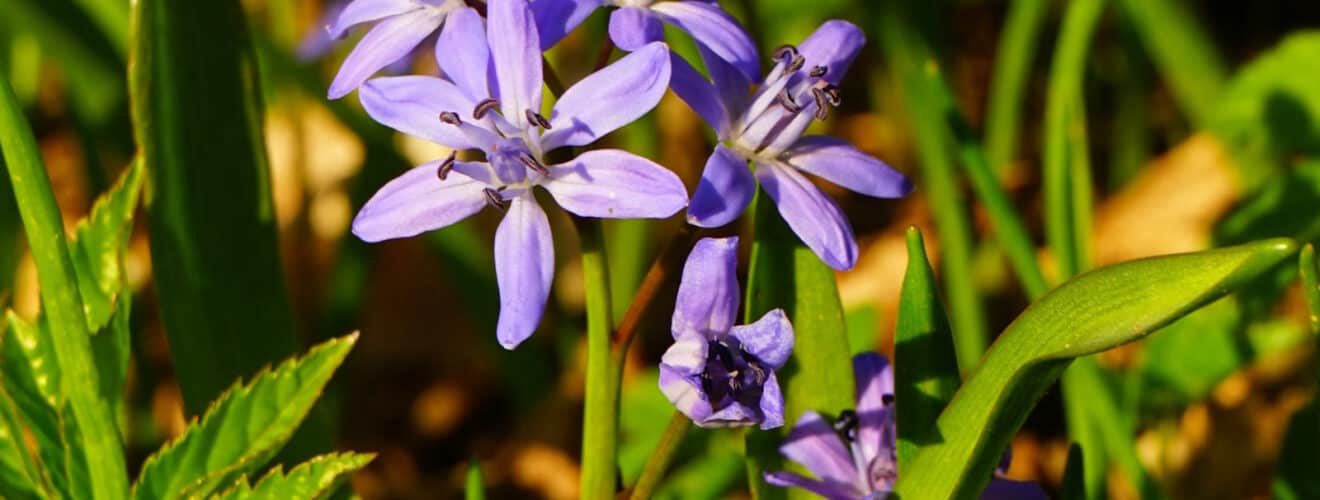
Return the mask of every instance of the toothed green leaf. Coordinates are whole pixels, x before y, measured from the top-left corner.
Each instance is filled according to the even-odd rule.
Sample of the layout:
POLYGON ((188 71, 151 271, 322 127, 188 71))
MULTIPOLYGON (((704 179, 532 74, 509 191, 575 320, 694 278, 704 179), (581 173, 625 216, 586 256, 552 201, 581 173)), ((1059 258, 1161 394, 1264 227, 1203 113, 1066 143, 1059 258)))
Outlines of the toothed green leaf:
POLYGON ((285 474, 282 467, 276 466, 253 486, 249 482, 246 477, 242 477, 231 488, 220 494, 211 496, 211 500, 284 499, 311 499, 324 498, 335 492, 350 475, 366 465, 374 458, 374 454, 362 454, 349 452, 321 455, 313 458, 297 466, 285 474))

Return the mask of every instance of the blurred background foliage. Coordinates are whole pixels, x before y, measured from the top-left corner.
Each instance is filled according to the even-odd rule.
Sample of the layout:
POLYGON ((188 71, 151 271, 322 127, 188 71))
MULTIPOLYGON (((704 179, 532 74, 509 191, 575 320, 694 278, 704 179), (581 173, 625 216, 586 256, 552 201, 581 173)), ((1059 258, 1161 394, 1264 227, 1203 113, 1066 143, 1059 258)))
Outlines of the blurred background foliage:
MULTIPOLYGON (((323 14, 334 0, 244 0, 245 19, 216 17, 214 33, 226 43, 252 47, 255 63, 209 59, 200 33, 161 34, 193 42, 163 55, 197 85, 166 90, 200 103, 157 119, 205 120, 217 106, 243 106, 260 119, 261 142, 214 122, 215 134, 188 143, 213 160, 152 172, 143 217, 129 242, 126 279, 137 296, 132 303, 133 354, 124 417, 132 470, 230 380, 309 344, 358 329, 364 333, 311 425, 332 429, 339 447, 380 453, 351 483, 364 498, 457 498, 474 457, 493 497, 575 498, 584 357, 581 273, 568 217, 554 211, 560 269, 542 330, 516 352, 505 352, 495 341, 496 289, 489 249, 498 215, 489 212, 423 237, 368 246, 346 232, 356 208, 392 175, 449 152, 377 125, 363 114, 354 97, 326 102, 326 83, 353 42, 326 45, 323 14), (188 283, 190 255, 240 271, 216 282, 188 283), (238 88, 205 76, 225 65, 258 74, 259 88, 238 88)), ((1315 1, 1048 0, 725 0, 767 54, 776 46, 801 40, 826 18, 844 18, 863 26, 871 40, 842 86, 845 105, 818 128, 846 138, 916 179, 917 193, 898 202, 865 198, 825 185, 848 213, 863 248, 858 268, 838 276, 852 350, 892 352, 895 313, 906 259, 904 227, 924 227, 956 330, 1000 332, 1039 291, 1017 277, 994 236, 992 209, 974 193, 975 153, 1026 220, 1050 284, 1089 266, 1282 235, 1313 242, 1320 237, 1320 9, 1315 1), (1058 208, 1041 172, 1059 157, 1073 180, 1058 208), (1057 242, 1042 224, 1054 211, 1089 222, 1057 242), (950 91, 945 109, 930 106, 921 71, 943 78, 950 91), (1044 250, 1072 244, 1076 262, 1044 250)), ((1048 393, 1014 441, 1013 477, 1060 489, 1070 439, 1085 443, 1087 496, 1105 498, 1320 498, 1320 420, 1313 406, 1315 338, 1308 332, 1304 299, 1290 267, 1175 323, 1150 339, 1079 361, 1085 374, 1048 393)), ((0 69, 26 105, 68 226, 72 226, 135 156, 128 95, 130 23, 126 0, 0 0, 0 69)), ((621 476, 625 485, 634 482, 672 412, 656 387, 655 363, 669 340, 664 324, 643 331, 627 365, 622 400, 621 476)), ((605 141, 655 159, 694 185, 713 138, 682 102, 669 95, 654 112, 605 141)), ((696 430, 688 434, 662 495, 682 498, 745 497, 740 435, 696 430)), ((619 319, 652 260, 680 227, 674 220, 606 222, 615 316, 619 319)), ((30 319, 39 308, 35 275, 8 187, 0 190, 0 299, 30 319)), ((600 12, 547 55, 568 82, 587 74, 604 37, 606 13, 600 12)), ((437 73, 429 44, 407 70, 437 73)), ((694 61, 695 48, 678 33, 672 48, 694 61)), ((194 5, 172 15, 209 15, 194 5)))

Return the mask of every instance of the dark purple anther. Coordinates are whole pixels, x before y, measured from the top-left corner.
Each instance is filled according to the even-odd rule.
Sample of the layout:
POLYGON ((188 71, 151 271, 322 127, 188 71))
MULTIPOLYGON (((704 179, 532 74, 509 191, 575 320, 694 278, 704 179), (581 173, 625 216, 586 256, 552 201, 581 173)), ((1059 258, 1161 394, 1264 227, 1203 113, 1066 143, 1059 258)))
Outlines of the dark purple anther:
POLYGON ((482 101, 476 105, 473 111, 473 118, 479 120, 483 119, 486 114, 499 106, 499 102, 491 97, 482 101))
POLYGON ((780 104, 787 110, 792 113, 798 113, 803 109, 798 105, 788 93, 788 89, 781 89, 777 95, 776 100, 780 104))
POLYGON ((778 61, 791 60, 798 57, 798 52, 795 46, 789 44, 778 47, 772 54, 772 59, 778 61))
POLYGON ((460 119, 459 114, 449 111, 439 113, 439 118, 441 122, 451 125, 458 126, 462 124, 462 120, 460 119))
POLYGON ((788 66, 786 70, 787 73, 794 73, 800 70, 804 66, 805 62, 805 58, 799 54, 795 54, 792 60, 788 66))
POLYGON ((448 157, 440 166, 437 171, 437 177, 442 181, 446 180, 448 175, 452 170, 455 164, 457 151, 453 151, 448 157))
POLYGON ((528 153, 522 153, 518 158, 521 163, 527 168, 536 172, 544 176, 549 176, 550 170, 528 153))
POLYGON ((486 198, 487 204, 502 211, 507 209, 509 205, 509 201, 505 200, 501 195, 499 190, 493 189, 488 187, 483 189, 483 192, 486 198))
POLYGON ((529 123, 537 126, 545 130, 549 130, 552 129, 551 124, 547 118, 540 114, 535 112, 528 108, 525 112, 525 116, 528 122, 529 123))
POLYGON ((809 72, 809 76, 814 78, 818 78, 822 77, 826 75, 828 71, 827 67, 823 66, 816 66, 809 72))
POLYGON ((838 417, 833 424, 834 431, 844 437, 847 441, 852 442, 856 441, 856 433, 859 422, 858 414, 853 409, 845 409, 839 413, 838 417))

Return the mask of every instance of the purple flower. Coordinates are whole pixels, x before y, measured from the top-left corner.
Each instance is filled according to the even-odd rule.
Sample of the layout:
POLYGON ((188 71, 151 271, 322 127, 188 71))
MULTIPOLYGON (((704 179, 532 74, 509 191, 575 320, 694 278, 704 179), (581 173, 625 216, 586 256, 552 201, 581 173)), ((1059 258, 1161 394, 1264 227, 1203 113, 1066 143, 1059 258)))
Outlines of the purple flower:
POLYGON ((794 340, 792 327, 781 309, 770 311, 753 324, 734 326, 741 296, 736 274, 738 238, 730 237, 718 239, 703 238, 695 246, 684 267, 671 326, 675 342, 662 356, 659 381, 660 389, 676 408, 702 427, 727 427, 759 424, 763 430, 783 426, 783 397, 774 372, 785 364, 792 350, 794 340))
POLYGON ((442 26, 449 15, 458 9, 465 8, 465 0, 354 0, 343 8, 335 23, 328 28, 330 39, 338 39, 351 27, 357 24, 374 21, 379 21, 360 41, 347 57, 329 88, 328 98, 337 99, 351 92, 378 71, 407 56, 425 39, 442 26))
MULTIPOLYGON (((316 27, 305 33, 296 49, 295 56, 299 62, 309 62, 318 60, 329 54, 334 47, 335 40, 331 35, 329 29, 338 19, 349 1, 345 0, 331 0, 325 4, 316 27)), ((418 52, 415 47, 408 55, 382 68, 386 74, 401 74, 408 70, 413 58, 413 53, 418 52)))
MULTIPOLYGON (((779 449, 782 455, 810 470, 818 479, 812 479, 790 472, 766 473, 764 477, 771 484, 784 487, 799 487, 832 500, 882 499, 887 497, 898 479, 895 417, 893 404, 894 382, 892 368, 885 356, 872 353, 862 353, 853 358, 857 394, 855 411, 846 411, 832 424, 815 412, 804 413, 779 449)), ((981 495, 982 500, 1008 499, 1027 500, 1048 498, 1036 484, 995 477, 981 495)), ((1006 455, 995 474, 1000 477, 1007 469, 1009 459, 1006 455)))
POLYGON ((754 43, 734 18, 722 10, 714 0, 674 0, 657 2, 653 0, 533 0, 532 5, 540 31, 542 49, 549 49, 597 9, 610 5, 618 7, 611 15, 609 25, 609 36, 616 46, 626 51, 633 51, 650 43, 661 40, 663 36, 662 23, 670 24, 688 33, 705 49, 742 72, 748 80, 753 79, 759 74, 758 56, 754 43))
POLYGON ((558 99, 549 120, 540 114, 543 82, 537 33, 525 0, 489 0, 486 25, 473 9, 454 10, 440 38, 455 56, 438 61, 449 79, 421 76, 377 78, 363 84, 360 94, 365 109, 374 119, 400 131, 456 149, 479 149, 485 153, 486 162, 457 161, 454 155, 414 168, 387 184, 368 201, 353 222, 353 233, 368 242, 411 236, 450 225, 491 205, 507 212, 495 235, 495 262, 501 301, 497 338, 510 350, 529 337, 540 321, 553 276, 554 256, 548 220, 532 193, 533 186, 542 186, 565 210, 583 217, 618 218, 665 218, 687 206, 686 190, 677 175, 648 160, 619 150, 592 150, 564 163, 548 165, 543 162, 545 152, 565 146, 583 146, 647 113, 665 93, 670 74, 668 48, 660 43, 650 45, 581 80, 558 99))
POLYGON ((912 191, 912 185, 902 174, 835 137, 801 135, 814 119, 824 119, 829 108, 840 103, 837 85, 866 40, 856 25, 841 21, 828 21, 798 47, 784 46, 773 54, 777 63, 755 95, 748 99, 748 82, 716 58, 705 57, 712 83, 686 65, 675 63, 672 89, 714 128, 721 143, 709 159, 688 210, 688 222, 701 227, 718 227, 730 223, 742 213, 755 193, 757 180, 777 205, 782 217, 808 247, 833 269, 846 270, 856 265, 857 247, 851 227, 838 206, 799 171, 813 174, 861 194, 883 198, 901 197, 912 191), (746 166, 750 160, 755 166, 755 174, 746 166))

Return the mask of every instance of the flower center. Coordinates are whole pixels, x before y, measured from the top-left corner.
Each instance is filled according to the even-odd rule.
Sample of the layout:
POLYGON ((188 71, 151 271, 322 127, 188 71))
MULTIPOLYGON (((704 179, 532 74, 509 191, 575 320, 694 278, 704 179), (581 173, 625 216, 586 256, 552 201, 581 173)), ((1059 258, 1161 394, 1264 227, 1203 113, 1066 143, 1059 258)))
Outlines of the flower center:
POLYGON ((828 115, 828 110, 839 105, 841 100, 838 88, 823 78, 830 72, 826 66, 806 67, 806 59, 792 45, 785 45, 776 50, 772 57, 776 64, 768 74, 752 103, 735 124, 732 142, 736 149, 747 154, 773 160, 785 149, 797 140, 813 120, 824 120, 828 115))
MULTIPOLYGON (((499 102, 494 99, 486 99, 476 104, 467 120, 457 112, 448 111, 440 113, 439 120, 446 125, 457 127, 473 144, 480 145, 492 170, 494 185, 484 190, 489 204, 498 208, 504 208, 508 199, 505 192, 510 188, 520 188, 509 192, 516 193, 532 186, 551 173, 540 158, 539 136, 534 129, 521 127, 509 121, 499 111, 499 102), (538 175, 529 176, 529 171, 538 175)), ((528 109, 523 113, 526 122, 529 126, 547 130, 551 128, 549 120, 535 111, 528 109)), ((440 166, 437 176, 443 181, 454 166, 453 155, 440 166)))
POLYGON ((709 341, 705 372, 701 375, 703 388, 710 399, 713 411, 719 411, 737 402, 749 408, 759 411, 759 403, 765 382, 770 372, 760 360, 743 350, 740 345, 727 339, 709 341))

